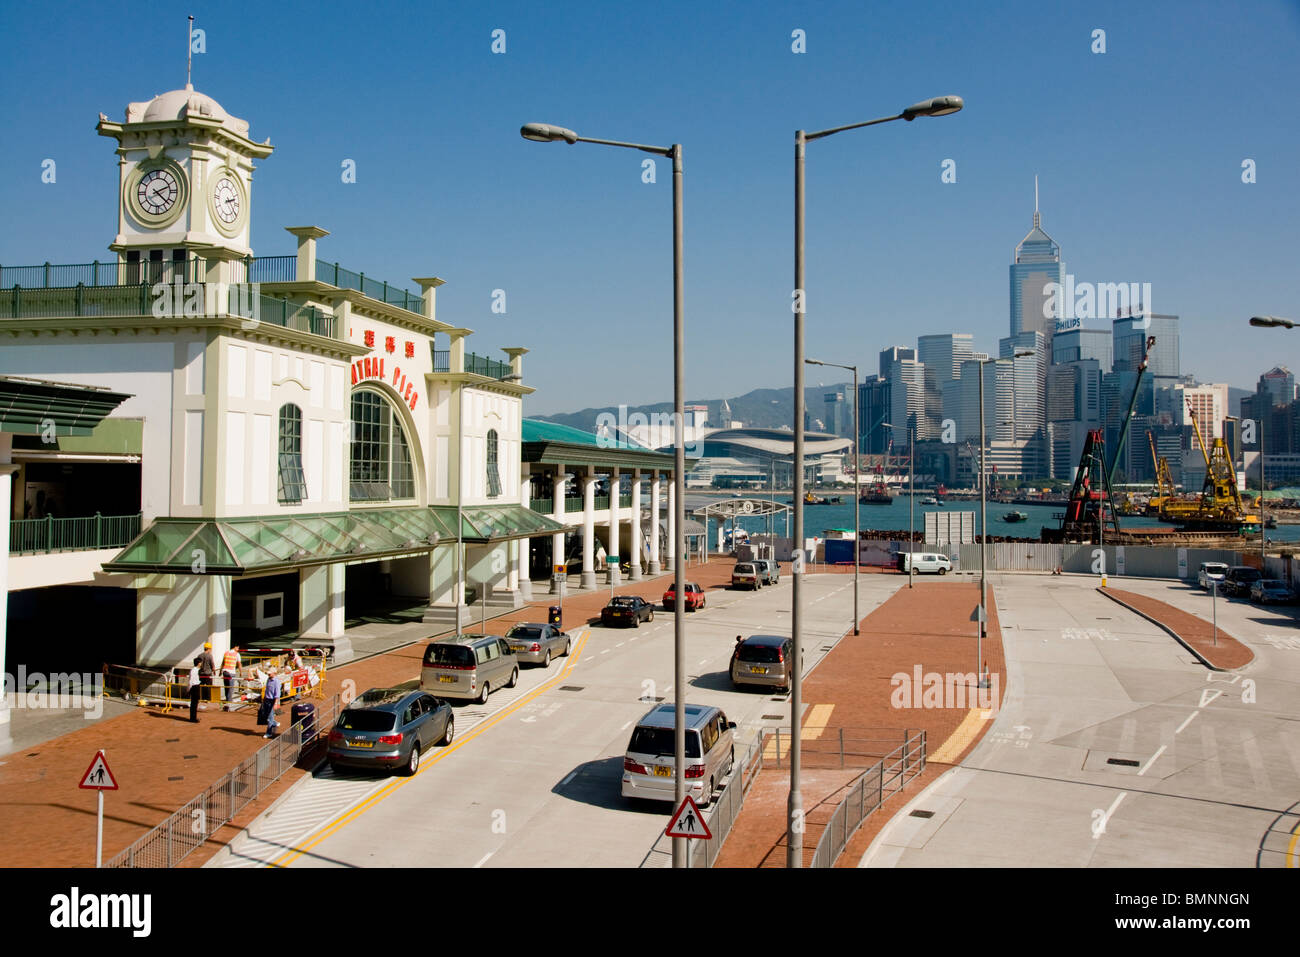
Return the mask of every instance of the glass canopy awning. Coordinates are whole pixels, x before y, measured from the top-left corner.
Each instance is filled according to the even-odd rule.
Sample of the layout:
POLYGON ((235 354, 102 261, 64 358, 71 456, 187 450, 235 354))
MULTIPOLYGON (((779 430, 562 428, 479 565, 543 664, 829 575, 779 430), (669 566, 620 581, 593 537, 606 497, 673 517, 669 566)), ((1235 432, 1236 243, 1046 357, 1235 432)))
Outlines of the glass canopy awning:
MULTIPOLYGON (((427 552, 440 545, 453 545, 456 541, 456 508, 449 505, 423 508, 360 509, 346 512, 219 519, 160 518, 149 526, 116 557, 102 566, 109 573, 237 575, 289 570, 331 563, 407 556, 427 552)), ((461 538, 466 544, 488 544, 561 532, 569 528, 521 505, 462 507, 461 538)))

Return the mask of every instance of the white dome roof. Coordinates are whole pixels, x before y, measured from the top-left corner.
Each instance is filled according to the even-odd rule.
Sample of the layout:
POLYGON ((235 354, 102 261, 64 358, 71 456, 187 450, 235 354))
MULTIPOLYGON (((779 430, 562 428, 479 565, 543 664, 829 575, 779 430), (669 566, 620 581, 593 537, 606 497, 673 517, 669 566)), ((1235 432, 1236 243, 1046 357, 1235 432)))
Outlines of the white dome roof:
POLYGON ((188 109, 189 113, 223 120, 230 117, 215 99, 191 89, 180 89, 167 92, 157 96, 146 105, 141 120, 147 122, 180 119, 188 109))
POLYGON ((201 117, 219 122, 227 128, 243 136, 247 136, 249 129, 248 121, 231 116, 216 100, 189 87, 163 93, 146 102, 133 102, 128 105, 126 113, 126 123, 153 122, 173 122, 191 117, 201 117))

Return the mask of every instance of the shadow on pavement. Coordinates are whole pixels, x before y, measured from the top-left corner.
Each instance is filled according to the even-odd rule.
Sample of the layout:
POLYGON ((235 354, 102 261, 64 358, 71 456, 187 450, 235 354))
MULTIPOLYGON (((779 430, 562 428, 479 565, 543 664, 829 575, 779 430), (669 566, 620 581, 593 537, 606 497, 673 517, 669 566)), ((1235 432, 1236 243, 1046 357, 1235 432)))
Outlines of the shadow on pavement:
POLYGON ((583 763, 551 789, 553 793, 573 801, 607 809, 656 814, 671 810, 671 802, 641 801, 624 798, 619 791, 624 759, 620 755, 583 763))

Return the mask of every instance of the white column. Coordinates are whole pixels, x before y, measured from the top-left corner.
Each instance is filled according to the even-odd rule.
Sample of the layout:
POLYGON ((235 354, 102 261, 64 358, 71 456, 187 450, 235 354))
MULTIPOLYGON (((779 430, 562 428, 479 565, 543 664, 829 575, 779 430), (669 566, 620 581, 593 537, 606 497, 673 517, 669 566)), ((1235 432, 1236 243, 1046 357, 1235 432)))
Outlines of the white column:
POLYGON ((584 501, 583 524, 583 560, 580 587, 594 589, 596 585, 596 574, 594 566, 594 502, 596 481, 594 468, 588 467, 582 476, 584 501))
POLYGON ((329 565, 300 570, 299 575, 299 632, 302 637, 315 637, 323 635, 328 630, 328 619, 331 605, 329 565))
POLYGON ((641 482, 641 473, 640 469, 634 469, 632 475, 631 499, 630 556, 630 577, 632 581, 640 580, 642 576, 641 511, 640 486, 641 482))
MULTIPOLYGON (((0 672, 2 672, 6 654, 7 630, 8 569, 13 477, 17 467, 9 463, 10 456, 9 449, 10 436, 0 434, 0 597, 0 642, 0 672)), ((5 682, 0 675, 0 746, 7 745, 11 740, 9 703, 5 701, 5 682)), ((17 693, 22 693, 26 689, 16 688, 17 693)))
POLYGON ((657 576, 662 573, 660 545, 660 478, 658 470, 651 470, 650 496, 651 500, 650 511, 650 565, 649 572, 651 576, 657 576))
POLYGON ((616 466, 611 470, 610 481, 609 531, 608 554, 619 560, 608 565, 609 570, 607 583, 613 585, 619 584, 621 555, 620 550, 620 519, 621 511, 619 506, 620 490, 620 470, 616 466))
MULTIPOLYGON (((565 470, 564 465, 556 465, 556 476, 553 481, 553 511, 552 516, 555 521, 562 524, 566 524, 565 501, 565 491, 566 481, 563 477, 565 470)), ((554 533, 552 544, 552 577, 554 573, 554 565, 566 565, 564 547, 565 533, 554 533)), ((563 583, 557 585, 553 576, 550 593, 563 595, 563 583)), ((567 580, 567 567, 565 572, 567 580)))
MULTIPOLYGON (((527 602, 532 601, 532 592, 530 576, 531 560, 531 538, 525 538, 517 541, 513 588, 517 589, 521 600, 527 602)), ((530 472, 525 472, 521 479, 521 488, 520 499, 523 506, 528 508, 531 498, 531 489, 530 472)))
POLYGON ((667 499, 667 519, 666 526, 667 534, 665 571, 674 570, 676 561, 680 558, 675 554, 676 532, 675 518, 676 514, 675 502, 677 493, 677 479, 674 473, 668 482, 667 499))
MULTIPOLYGON (((345 598, 346 564, 339 562, 329 564, 329 607, 327 633, 330 638, 338 639, 343 637, 345 630, 345 598)), ((430 564, 432 564, 432 555, 430 555, 430 564)))

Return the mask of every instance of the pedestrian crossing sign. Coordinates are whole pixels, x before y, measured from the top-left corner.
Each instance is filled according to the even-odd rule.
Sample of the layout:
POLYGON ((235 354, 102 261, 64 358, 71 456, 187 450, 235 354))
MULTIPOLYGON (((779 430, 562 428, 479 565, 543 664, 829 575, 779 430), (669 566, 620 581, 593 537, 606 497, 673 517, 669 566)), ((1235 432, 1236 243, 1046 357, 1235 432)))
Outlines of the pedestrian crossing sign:
POLYGON ((103 750, 96 753, 96 755, 83 777, 78 787, 82 789, 105 790, 117 790, 118 786, 107 764, 103 750))
POLYGON ((686 795, 683 801, 669 822, 665 831, 666 836, 676 838, 696 838, 711 839, 712 835, 698 807, 690 796, 686 795))

